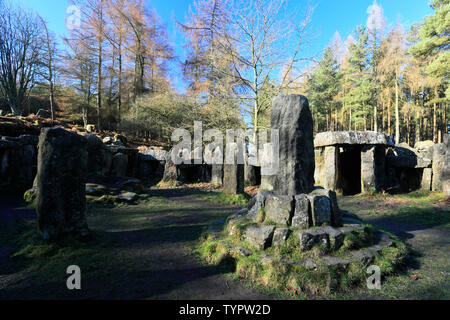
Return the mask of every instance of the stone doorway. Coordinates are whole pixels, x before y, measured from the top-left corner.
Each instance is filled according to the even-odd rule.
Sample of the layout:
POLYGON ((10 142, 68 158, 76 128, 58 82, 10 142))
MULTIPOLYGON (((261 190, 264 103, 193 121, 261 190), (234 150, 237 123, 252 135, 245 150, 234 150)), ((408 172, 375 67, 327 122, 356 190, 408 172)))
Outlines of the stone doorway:
POLYGON ((355 195, 361 193, 361 146, 355 146, 357 147, 351 146, 353 147, 344 147, 340 148, 338 160, 339 171, 338 178, 338 188, 342 190, 343 195, 355 195))

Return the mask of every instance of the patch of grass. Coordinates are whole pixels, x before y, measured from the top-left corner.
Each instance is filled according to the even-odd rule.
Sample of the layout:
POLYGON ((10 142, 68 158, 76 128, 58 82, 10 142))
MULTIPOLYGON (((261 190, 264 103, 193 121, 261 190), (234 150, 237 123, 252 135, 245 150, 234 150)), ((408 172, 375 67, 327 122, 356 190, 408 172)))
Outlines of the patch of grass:
POLYGON ((248 203, 251 198, 251 196, 246 193, 233 195, 229 194, 219 191, 212 191, 208 192, 202 191, 197 192, 199 198, 203 200, 215 203, 221 203, 227 205, 235 205, 239 207, 246 207, 248 203))

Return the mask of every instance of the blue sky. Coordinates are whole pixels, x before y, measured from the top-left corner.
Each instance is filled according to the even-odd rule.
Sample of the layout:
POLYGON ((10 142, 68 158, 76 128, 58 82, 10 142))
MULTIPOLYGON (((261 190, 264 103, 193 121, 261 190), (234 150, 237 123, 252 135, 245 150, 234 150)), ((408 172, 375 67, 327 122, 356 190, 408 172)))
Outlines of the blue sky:
MULTIPOLYGON (((337 30, 344 42, 347 37, 358 25, 365 25, 368 17, 367 8, 372 4, 374 0, 318 0, 316 9, 313 16, 313 29, 317 35, 314 41, 306 52, 310 56, 319 54, 331 40, 337 30)), ((175 23, 175 20, 184 21, 192 0, 152 0, 147 2, 155 9, 162 21, 167 26, 171 41, 174 46, 178 60, 183 61, 184 56, 183 37, 175 23)), ((422 21, 425 16, 433 13, 428 0, 376 0, 383 9, 388 25, 399 22, 407 28, 413 23, 422 21)), ((68 0, 13 0, 13 2, 21 3, 23 7, 35 9, 49 24, 50 29, 59 35, 64 35, 66 31, 65 20, 68 15, 66 11, 70 4, 68 0)), ((183 89, 183 84, 176 63, 171 73, 176 88, 183 89)), ((291 4, 296 4, 307 1, 302 0, 291 0, 291 4)))

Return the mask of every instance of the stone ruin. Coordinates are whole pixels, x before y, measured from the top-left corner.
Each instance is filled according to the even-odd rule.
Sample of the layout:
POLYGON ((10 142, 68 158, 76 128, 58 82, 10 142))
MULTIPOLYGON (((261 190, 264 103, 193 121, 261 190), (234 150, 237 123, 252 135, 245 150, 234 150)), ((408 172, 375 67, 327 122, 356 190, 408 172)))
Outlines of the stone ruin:
MULTIPOLYGON (((376 254, 380 253, 384 248, 392 247, 394 243, 388 236, 377 231, 375 233, 352 214, 339 209, 336 193, 330 189, 315 186, 314 180, 315 164, 315 156, 313 140, 313 121, 307 98, 298 95, 278 96, 273 101, 271 117, 272 129, 279 129, 280 141, 280 169, 273 179, 273 190, 260 190, 250 202, 247 209, 238 212, 227 218, 222 232, 220 221, 210 226, 207 241, 215 241, 227 248, 231 256, 238 259, 257 255, 264 264, 271 264, 274 260, 281 261, 284 265, 302 267, 309 270, 314 269, 322 262, 326 265, 346 268, 353 262, 368 264, 373 262, 376 254), (293 261, 284 256, 265 254, 268 249, 285 247, 291 237, 297 238, 300 244, 298 250, 306 253, 318 246, 323 248, 329 253, 315 260, 293 261), (356 247, 345 257, 332 254, 342 248, 347 237, 363 237, 366 242, 364 247, 356 247), (228 238, 232 240, 233 245, 225 244, 228 238)), ((364 152, 375 157, 375 148, 364 147, 364 152)), ((386 140, 381 139, 380 146, 386 140)))
POLYGON ((420 189, 426 191, 435 191, 440 192, 444 191, 448 178, 444 175, 445 157, 448 152, 448 144, 435 144, 431 141, 420 142, 416 144, 416 148, 412 148, 405 144, 394 145, 386 135, 379 133, 367 131, 368 132, 326 132, 317 134, 315 138, 316 169, 315 174, 316 183, 321 184, 326 188, 334 190, 339 194, 348 195, 363 193, 388 191, 394 193, 400 192, 405 193, 420 189))

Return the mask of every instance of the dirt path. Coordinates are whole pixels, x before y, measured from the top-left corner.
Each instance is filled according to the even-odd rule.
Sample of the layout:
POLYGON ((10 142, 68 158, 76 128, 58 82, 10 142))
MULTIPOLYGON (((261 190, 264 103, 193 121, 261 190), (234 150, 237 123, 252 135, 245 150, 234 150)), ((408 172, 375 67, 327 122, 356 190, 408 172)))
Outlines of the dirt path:
MULTIPOLYGON (((195 196, 186 195, 178 190, 167 190, 158 192, 163 197, 165 210, 150 211, 141 206, 109 209, 102 213, 88 217, 90 226, 105 234, 115 245, 99 250, 98 256, 77 258, 72 262, 81 266, 83 288, 81 292, 70 292, 65 288, 66 270, 41 269, 26 275, 22 270, 13 270, 14 265, 10 256, 12 248, 0 246, 0 299, 184 299, 188 300, 207 299, 216 300, 220 299, 231 300, 243 299, 250 300, 268 300, 273 298, 228 277, 223 275, 226 271, 223 266, 216 267, 203 264, 192 252, 192 245, 198 238, 203 228, 216 216, 225 217, 237 210, 233 207, 214 204, 196 199, 195 196), (139 218, 139 224, 124 228, 113 221, 103 224, 109 215, 120 218, 129 216, 132 224, 133 217, 139 218)), ((1 200, 0 223, 12 223, 18 218, 30 218, 30 214, 35 214, 21 208, 17 199, 1 200)))

